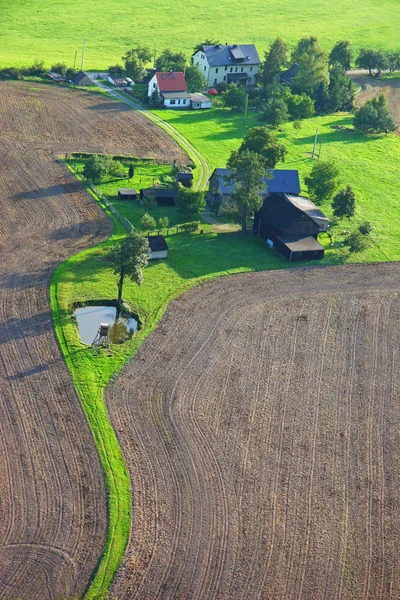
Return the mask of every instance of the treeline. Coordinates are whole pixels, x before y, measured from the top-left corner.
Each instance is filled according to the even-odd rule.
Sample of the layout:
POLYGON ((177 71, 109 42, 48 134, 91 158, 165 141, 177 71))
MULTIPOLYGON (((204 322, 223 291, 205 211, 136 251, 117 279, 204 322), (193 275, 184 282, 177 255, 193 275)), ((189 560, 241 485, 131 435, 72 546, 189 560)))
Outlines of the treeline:
MULTIPOLYGON (((35 60, 31 66, 23 67, 8 67, 0 69, 0 80, 21 80, 25 77, 44 77, 49 70, 46 68, 43 60, 35 60)), ((69 68, 65 63, 55 63, 50 68, 50 70, 60 75, 64 76, 68 79, 72 79, 76 74, 77 70, 73 68, 69 68)))

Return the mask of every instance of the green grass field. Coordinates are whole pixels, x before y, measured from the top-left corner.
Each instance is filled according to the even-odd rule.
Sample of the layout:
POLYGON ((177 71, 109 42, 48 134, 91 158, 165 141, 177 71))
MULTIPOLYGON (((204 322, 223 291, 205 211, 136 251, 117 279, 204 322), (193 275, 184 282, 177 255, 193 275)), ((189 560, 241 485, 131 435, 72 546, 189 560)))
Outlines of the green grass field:
MULTIPOLYGON (((302 130, 296 131, 291 123, 284 124, 282 133, 277 133, 289 151, 285 163, 277 167, 294 169, 298 169, 302 180, 312 166, 311 154, 316 128, 318 128, 321 154, 321 160, 335 160, 340 170, 342 185, 352 185, 357 195, 357 213, 351 223, 345 220, 336 230, 347 230, 364 220, 370 220, 373 226, 373 232, 371 238, 374 244, 363 253, 351 257, 352 261, 377 261, 400 260, 400 239, 397 226, 399 211, 399 204, 397 196, 398 166, 400 159, 400 137, 395 135, 367 136, 360 133, 349 133, 331 128, 335 125, 352 126, 352 117, 346 114, 312 118, 302 122, 302 130)), ((243 123, 243 115, 237 115, 226 109, 214 109, 209 111, 158 111, 158 114, 184 134, 208 160, 212 168, 224 167, 231 151, 237 149, 247 128, 259 123, 254 113, 249 114, 246 128, 243 123)), ((330 206, 327 202, 322 208, 328 216, 332 216, 330 206)), ((302 189, 303 193, 308 194, 303 182, 302 189)), ((336 236, 338 242, 344 237, 339 235, 336 236)))
POLYGON ((255 43, 260 51, 264 51, 272 40, 279 35, 293 45, 299 37, 314 34, 320 38, 324 47, 328 50, 338 39, 349 38, 357 48, 367 44, 374 47, 398 50, 400 45, 396 24, 400 22, 400 5, 398 0, 366 0, 360 5, 343 0, 314 0, 249 0, 244 4, 238 0, 222 0, 218 3, 206 0, 200 3, 189 3, 182 0, 171 4, 161 0, 142 2, 138 0, 89 0, 79 3, 68 0, 37 0, 33 3, 25 0, 0 1, 0 13, 2 18, 1 39, 2 50, 0 65, 20 65, 41 57, 49 64, 61 60, 72 66, 76 50, 79 64, 83 38, 87 39, 85 67, 98 70, 116 62, 127 48, 137 45, 147 45, 156 53, 167 47, 184 51, 189 55, 194 45, 208 38, 217 39, 223 43, 255 43))

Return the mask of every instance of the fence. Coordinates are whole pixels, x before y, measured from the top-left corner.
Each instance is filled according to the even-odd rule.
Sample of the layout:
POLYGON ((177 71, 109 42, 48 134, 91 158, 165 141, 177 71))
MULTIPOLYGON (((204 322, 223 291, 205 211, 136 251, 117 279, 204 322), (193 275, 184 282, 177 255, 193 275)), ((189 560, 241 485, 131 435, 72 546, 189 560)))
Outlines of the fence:
POLYGON ((112 203, 108 200, 94 184, 89 184, 90 189, 94 192, 99 199, 106 205, 121 224, 130 232, 136 228, 133 225, 126 217, 122 216, 112 203))

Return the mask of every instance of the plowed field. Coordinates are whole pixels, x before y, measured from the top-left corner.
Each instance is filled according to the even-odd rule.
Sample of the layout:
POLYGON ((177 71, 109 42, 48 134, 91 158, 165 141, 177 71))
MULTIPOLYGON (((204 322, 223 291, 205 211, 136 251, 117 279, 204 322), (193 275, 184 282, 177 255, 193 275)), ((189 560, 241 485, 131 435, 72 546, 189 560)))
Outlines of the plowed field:
POLYGON ((195 289, 171 303, 161 322, 106 394, 109 411, 128 463, 132 484, 132 533, 129 548, 112 588, 112 599, 241 600, 392 600, 400 597, 400 377, 400 264, 394 263, 265 272, 224 278, 195 289))
POLYGON ((185 156, 169 137, 142 117, 103 96, 66 90, 49 86, 30 86, 24 83, 6 84, 0 84, 0 208, 0 489, 0 599, 5 600, 41 600, 67 598, 81 594, 87 585, 103 549, 107 525, 104 481, 94 442, 54 336, 48 294, 50 278, 56 265, 78 251, 105 239, 110 232, 110 223, 101 210, 63 165, 54 160, 55 155, 77 150, 133 154, 185 160, 185 156))

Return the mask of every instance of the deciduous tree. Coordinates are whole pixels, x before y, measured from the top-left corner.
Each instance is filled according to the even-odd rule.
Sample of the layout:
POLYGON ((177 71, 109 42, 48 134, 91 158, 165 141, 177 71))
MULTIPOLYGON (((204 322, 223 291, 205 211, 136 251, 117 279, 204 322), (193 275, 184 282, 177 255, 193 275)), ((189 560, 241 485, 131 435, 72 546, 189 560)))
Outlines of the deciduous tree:
POLYGON ((356 59, 356 65, 360 68, 364 68, 369 70, 369 74, 372 75, 372 69, 381 70, 388 68, 388 59, 382 51, 378 51, 368 48, 361 48, 358 55, 356 59))
POLYGON ((136 81, 142 79, 145 73, 145 68, 146 64, 150 62, 152 57, 152 54, 149 48, 145 47, 136 47, 126 52, 126 53, 122 58, 124 64, 125 70, 126 75, 132 79, 136 81))
POLYGON ((119 276, 118 283, 118 305, 122 304, 122 296, 124 280, 127 277, 133 281, 138 285, 141 285, 143 281, 143 268, 147 265, 149 256, 149 249, 148 240, 137 232, 133 230, 129 237, 124 240, 120 244, 112 246, 108 254, 108 259, 111 263, 114 270, 114 274, 119 276))
POLYGON ((222 97, 225 107, 230 108, 236 112, 244 112, 246 103, 246 95, 242 88, 238 87, 234 84, 229 84, 227 91, 223 93, 222 97))
POLYGON ((354 216, 355 212, 355 194, 351 186, 348 185, 345 189, 340 190, 334 197, 332 203, 333 215, 341 219, 344 217, 350 218, 354 216))
POLYGON ((388 133, 396 130, 396 126, 390 116, 388 104, 385 95, 381 94, 376 98, 369 100, 361 107, 356 112, 354 120, 354 125, 356 129, 359 129, 365 133, 388 133))
POLYGON ((187 86, 189 92, 193 92, 198 91, 202 89, 206 86, 206 80, 203 74, 200 70, 198 66, 193 65, 186 68, 185 74, 185 78, 187 86))
POLYGON ((242 153, 249 151, 260 155, 263 161, 265 169, 273 169, 278 162, 284 162, 287 151, 285 147, 267 127, 263 126, 256 126, 248 130, 238 151, 242 153))
POLYGON ((298 70, 293 80, 293 92, 299 94, 307 94, 315 99, 319 86, 323 83, 329 85, 328 57, 321 47, 317 38, 312 36, 308 38, 302 38, 299 42, 293 54, 293 61, 299 64, 298 70))
POLYGON ((314 103, 312 99, 308 96, 304 94, 301 95, 293 94, 288 98, 288 107, 291 118, 295 121, 312 117, 314 114, 314 103))
POLYGON ((188 218, 194 218, 199 215, 205 208, 206 203, 205 202, 204 193, 200 191, 196 191, 191 189, 186 188, 180 185, 178 194, 175 198, 175 204, 183 215, 188 218))
POLYGON ((104 177, 108 171, 108 162, 105 156, 97 155, 92 155, 87 158, 84 167, 83 174, 87 181, 91 181, 94 183, 99 183, 104 177))
POLYGON ((180 72, 184 71, 186 63, 186 59, 185 55, 181 52, 174 52, 170 49, 166 49, 158 56, 155 62, 155 67, 157 71, 169 71, 180 72))
POLYGON ((351 67, 351 63, 353 55, 351 44, 348 40, 342 40, 337 42, 331 51, 329 57, 329 64, 333 65, 336 63, 340 63, 345 70, 349 70, 351 67))
POLYGON ((318 204, 327 199, 331 198, 337 187, 339 178, 339 171, 334 162, 328 161, 319 161, 314 163, 310 174, 304 178, 312 199, 318 204))
POLYGON ((261 120, 273 126, 273 127, 277 127, 288 120, 289 116, 288 110, 288 106, 283 98, 278 97, 274 97, 267 100, 265 104, 263 112, 261 116, 261 120))
POLYGON ((141 229, 145 231, 154 230, 156 227, 156 222, 153 216, 146 212, 142 216, 140 220, 140 225, 141 229))

